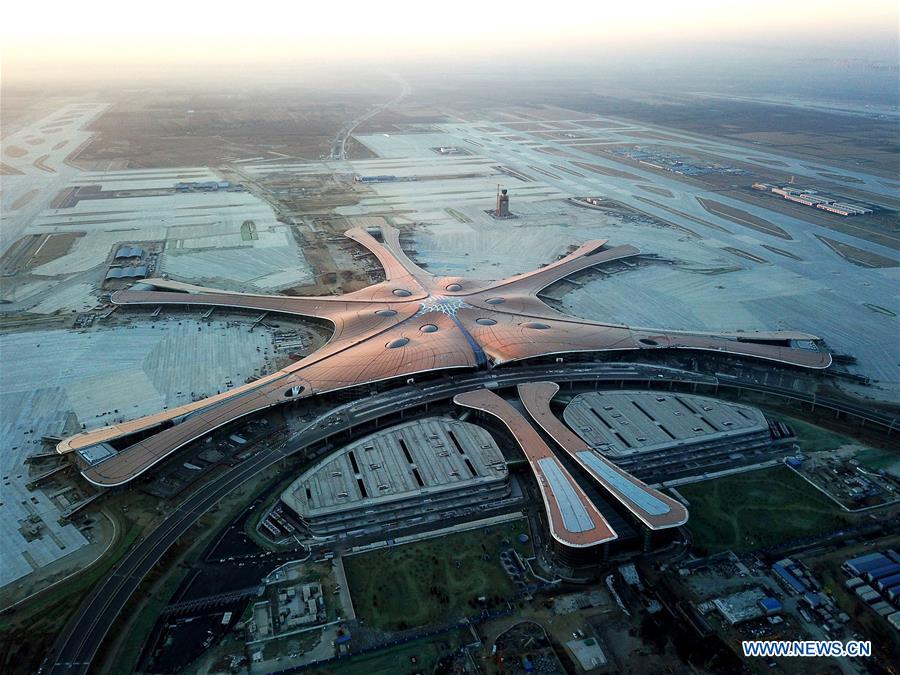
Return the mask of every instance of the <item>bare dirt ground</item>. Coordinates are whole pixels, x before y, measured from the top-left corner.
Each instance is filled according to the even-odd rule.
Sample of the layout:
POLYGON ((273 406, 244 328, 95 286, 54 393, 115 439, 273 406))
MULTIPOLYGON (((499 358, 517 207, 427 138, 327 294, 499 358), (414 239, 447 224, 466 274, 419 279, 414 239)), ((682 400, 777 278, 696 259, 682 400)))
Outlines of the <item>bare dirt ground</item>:
POLYGON ((328 152, 332 140, 346 121, 360 115, 380 98, 377 92, 358 95, 333 96, 326 102, 303 91, 278 91, 267 92, 184 94, 140 93, 118 101, 89 128, 98 135, 73 158, 73 163, 85 169, 174 167, 181 166, 214 166, 252 159, 298 159, 313 160, 328 152))
POLYGON ((407 125, 435 124, 450 121, 446 115, 433 108, 415 105, 388 108, 360 124, 355 133, 375 133, 394 132, 405 129, 407 125))
POLYGON ((721 137, 751 145, 767 146, 792 156, 817 160, 895 178, 897 163, 896 125, 891 119, 834 114, 803 108, 751 103, 746 101, 705 98, 701 96, 669 96, 665 99, 645 100, 590 96, 580 100, 560 101, 577 110, 599 114, 608 114, 657 125, 681 129, 704 136, 721 137))

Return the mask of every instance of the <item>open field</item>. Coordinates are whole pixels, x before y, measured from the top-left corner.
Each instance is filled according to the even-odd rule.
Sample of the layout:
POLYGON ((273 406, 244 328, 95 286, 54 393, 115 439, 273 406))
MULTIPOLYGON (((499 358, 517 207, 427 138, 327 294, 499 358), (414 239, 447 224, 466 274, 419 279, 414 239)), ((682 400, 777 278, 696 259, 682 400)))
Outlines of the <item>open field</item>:
POLYGON ((796 435, 798 442, 802 451, 807 452, 830 451, 835 450, 843 446, 859 446, 858 442, 850 438, 804 421, 778 414, 779 419, 789 425, 796 435))
POLYGON ((690 501, 690 520, 688 526, 693 536, 695 545, 711 552, 730 550, 740 551, 763 548, 791 540, 837 529, 849 521, 834 503, 787 468, 780 467, 736 475, 681 487, 679 491, 690 501))
MULTIPOLYGON (((588 319, 685 330, 750 330, 795 329, 823 337, 834 351, 855 355, 857 361, 849 370, 867 375, 885 388, 898 387, 900 371, 894 359, 896 324, 890 314, 875 314, 870 305, 898 311, 893 271, 859 267, 838 256, 815 235, 824 235, 877 256, 896 256, 889 247, 874 240, 881 235, 864 222, 818 223, 772 210, 781 203, 730 185, 725 193, 710 190, 691 177, 637 167, 621 176, 620 163, 583 151, 580 146, 535 139, 544 122, 523 122, 522 116, 494 112, 492 126, 482 122, 429 124, 418 133, 365 134, 360 139, 383 157, 351 162, 355 173, 413 178, 351 187, 357 202, 335 209, 346 218, 379 214, 412 231, 409 254, 436 273, 494 279, 551 262, 573 245, 595 238, 609 239, 612 245, 631 243, 649 255, 673 261, 673 265, 641 265, 625 273, 581 279, 559 298, 563 309, 588 319), (509 188, 515 221, 499 222, 483 213, 492 206, 497 183, 509 188), (597 196, 625 206, 617 211, 568 207, 561 202, 573 196, 597 196), (442 142, 472 150, 469 156, 437 156, 431 148, 442 142), (541 149, 563 146, 572 159, 550 159, 541 149), (705 209, 696 196, 725 208, 705 209), (752 204, 735 197, 738 193, 760 198, 752 204), (865 339, 854 325, 868 325, 865 339), (545 175, 530 167, 552 167, 545 175), (528 173, 527 183, 515 177, 528 173)), ((743 147, 673 132, 685 148, 705 147, 727 164, 751 156, 743 147)), ((247 166, 246 171, 262 182, 279 173, 303 177, 322 170, 312 162, 247 166)), ((620 146, 626 136, 647 126, 590 127, 583 116, 571 112, 571 123, 580 135, 614 136, 620 146)), ((860 190, 888 192, 876 176, 843 170, 861 179, 860 190)), ((804 170, 799 160, 784 157, 785 171, 804 170)), ((758 147, 752 157, 772 160, 776 155, 758 147)), ((754 178, 721 174, 721 181, 748 181, 754 178)))
POLYGON ((499 562, 499 553, 508 547, 528 552, 530 545, 519 544, 515 537, 528 531, 526 521, 514 522, 346 557, 344 563, 356 615, 372 628, 390 630, 447 622, 478 611, 481 606, 476 600, 481 596, 506 598, 515 592, 515 586, 499 562), (501 543, 505 539, 511 543, 501 543))
POLYGON ((777 150, 792 157, 838 164, 856 169, 860 168, 892 177, 896 174, 896 128, 894 119, 880 119, 874 115, 844 115, 798 106, 796 101, 782 104, 735 98, 667 94, 663 97, 630 99, 601 96, 584 97, 577 103, 565 100, 571 97, 562 93, 558 98, 563 106, 567 103, 584 112, 614 115, 670 129, 679 129, 698 135, 716 137, 777 150))
POLYGON ((326 667, 312 669, 308 672, 320 674, 349 675, 373 675, 381 673, 395 675, 412 675, 420 673, 432 673, 441 657, 447 655, 471 638, 470 634, 459 631, 414 641, 406 644, 379 651, 375 654, 352 657, 326 667))
POLYGON ((376 92, 330 96, 327 102, 307 91, 262 90, 250 92, 202 92, 164 96, 151 92, 138 92, 127 98, 115 102, 111 110, 89 128, 97 135, 74 159, 79 166, 92 169, 191 166, 215 166, 239 160, 293 158, 316 159, 328 151, 332 140, 346 120, 359 115, 381 97, 376 92))

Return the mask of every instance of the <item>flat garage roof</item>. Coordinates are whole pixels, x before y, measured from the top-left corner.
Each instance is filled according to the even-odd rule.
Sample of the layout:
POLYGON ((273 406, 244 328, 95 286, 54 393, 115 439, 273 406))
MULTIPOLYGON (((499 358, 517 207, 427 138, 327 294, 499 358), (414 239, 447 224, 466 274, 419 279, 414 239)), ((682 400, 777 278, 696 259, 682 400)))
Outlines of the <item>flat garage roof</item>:
POLYGON ((466 484, 504 480, 508 473, 501 451, 488 431, 475 425, 448 418, 428 418, 391 427, 348 445, 306 471, 284 491, 282 500, 300 515, 310 518, 402 498, 412 493, 439 492, 466 484))
POLYGON ((590 445, 613 457, 648 451, 676 444, 683 444, 741 435, 767 429, 768 424, 763 414, 755 408, 701 396, 669 392, 626 391, 590 392, 576 396, 565 408, 564 417, 567 424, 590 445))

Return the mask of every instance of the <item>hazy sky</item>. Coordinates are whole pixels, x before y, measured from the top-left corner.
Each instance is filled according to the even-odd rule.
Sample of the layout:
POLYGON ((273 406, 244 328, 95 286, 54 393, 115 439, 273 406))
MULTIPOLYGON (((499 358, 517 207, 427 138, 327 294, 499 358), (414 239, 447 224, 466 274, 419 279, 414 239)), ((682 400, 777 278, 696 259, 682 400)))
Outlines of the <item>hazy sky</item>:
POLYGON ((462 0, 421 1, 359 0, 274 2, 270 0, 245 1, 147 0, 132 3, 119 0, 7 0, 0 15, 3 75, 6 80, 66 74, 126 73, 132 69, 188 63, 195 67, 230 64, 315 66, 369 61, 378 64, 501 58, 560 59, 568 55, 685 53, 722 44, 760 50, 776 49, 789 54, 896 59, 898 20, 897 0, 793 0, 648 0, 594 1, 560 0, 549 2, 462 0))

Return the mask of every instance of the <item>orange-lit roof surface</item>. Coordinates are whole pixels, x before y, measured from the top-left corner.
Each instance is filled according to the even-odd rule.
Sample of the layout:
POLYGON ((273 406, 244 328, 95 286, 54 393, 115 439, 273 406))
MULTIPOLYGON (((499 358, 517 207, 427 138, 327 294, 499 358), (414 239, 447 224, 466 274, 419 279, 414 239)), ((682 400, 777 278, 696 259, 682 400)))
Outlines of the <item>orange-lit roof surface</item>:
POLYGON ((487 389, 479 389, 456 395, 453 400, 458 405, 478 410, 498 418, 508 429, 522 449, 537 480, 543 499, 552 537, 566 546, 584 548, 618 539, 617 534, 525 417, 504 399, 487 389))
POLYGON ((360 227, 345 234, 374 253, 385 270, 385 281, 342 296, 298 297, 221 291, 165 279, 149 279, 111 296, 114 305, 182 305, 217 306, 283 313, 326 320, 334 326, 334 333, 323 348, 273 374, 216 396, 152 415, 72 436, 57 445, 58 452, 65 453, 151 429, 173 420, 176 424, 130 446, 110 458, 82 471, 89 480, 100 486, 114 486, 129 481, 187 443, 232 420, 291 399, 438 369, 487 367, 536 356, 573 352, 679 348, 711 350, 766 359, 811 368, 826 368, 831 362, 830 354, 815 347, 818 337, 794 332, 712 334, 642 329, 577 319, 551 309, 537 295, 550 284, 589 267, 639 254, 631 245, 608 247, 606 239, 588 242, 564 258, 542 268, 499 281, 434 276, 411 261, 402 250, 397 229, 383 225, 380 241, 360 227), (790 341, 803 341, 808 348, 791 347, 790 341), (775 345, 752 340, 781 341, 775 345))
POLYGON ((550 401, 559 390, 559 386, 553 382, 518 384, 518 393, 527 411, 540 427, 596 481, 650 529, 657 530, 680 526, 688 521, 688 511, 680 502, 648 486, 638 479, 618 467, 588 445, 553 414, 550 408, 550 401))

